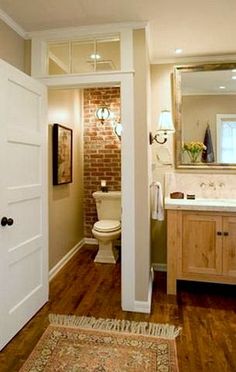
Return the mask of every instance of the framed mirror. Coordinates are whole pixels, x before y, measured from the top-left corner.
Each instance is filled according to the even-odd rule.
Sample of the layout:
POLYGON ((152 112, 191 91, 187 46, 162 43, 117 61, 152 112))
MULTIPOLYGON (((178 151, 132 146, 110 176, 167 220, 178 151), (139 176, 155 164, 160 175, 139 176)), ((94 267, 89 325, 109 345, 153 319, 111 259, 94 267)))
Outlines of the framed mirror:
POLYGON ((174 117, 176 133, 175 154, 176 164, 176 168, 199 168, 236 169, 236 62, 234 63, 217 63, 190 65, 174 66, 174 117))

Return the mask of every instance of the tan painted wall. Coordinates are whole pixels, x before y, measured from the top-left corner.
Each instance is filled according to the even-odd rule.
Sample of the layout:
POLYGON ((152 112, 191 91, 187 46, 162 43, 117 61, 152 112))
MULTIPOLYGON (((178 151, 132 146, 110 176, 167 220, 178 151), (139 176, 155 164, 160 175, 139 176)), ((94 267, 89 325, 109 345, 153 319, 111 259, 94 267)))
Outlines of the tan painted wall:
POLYGON ((134 90, 135 124, 135 194, 136 192, 135 201, 135 238, 136 242, 135 247, 136 252, 135 257, 135 299, 139 301, 147 301, 148 288, 150 275, 150 219, 149 196, 149 173, 148 168, 150 164, 148 161, 148 127, 147 122, 148 118, 147 107, 148 82, 147 69, 148 65, 145 34, 145 30, 138 30, 134 32, 134 65, 135 69, 134 90))
POLYGON ((13 30, 1 20, 0 21, 0 58, 21 70, 24 71, 24 39, 20 36, 13 30))
MULTIPOLYGON (((161 110, 166 109, 172 110, 172 101, 171 92, 172 90, 171 75, 173 71, 173 64, 166 64, 164 65, 151 65, 151 70, 152 113, 151 115, 152 119, 152 132, 156 133, 158 119, 160 114, 161 110)), ((152 263, 166 263, 166 220, 160 221, 152 220, 152 238, 151 242, 152 248, 152 263)), ((153 180, 161 182, 164 194, 164 174, 174 168, 171 165, 165 166, 158 161, 156 156, 159 151, 160 155, 167 147, 173 162, 173 143, 172 138, 169 138, 166 145, 160 145, 156 143, 153 143, 152 148, 152 158, 153 180)))
POLYGON ((81 99, 79 90, 71 89, 65 90, 49 90, 48 97, 49 125, 49 267, 50 269, 72 249, 83 237, 83 132, 80 108, 81 99), (58 123, 73 129, 73 182, 69 184, 53 186, 52 183, 52 123, 58 123))
POLYGON ((31 40, 25 40, 24 45, 24 72, 28 74, 29 75, 31 75, 31 40))

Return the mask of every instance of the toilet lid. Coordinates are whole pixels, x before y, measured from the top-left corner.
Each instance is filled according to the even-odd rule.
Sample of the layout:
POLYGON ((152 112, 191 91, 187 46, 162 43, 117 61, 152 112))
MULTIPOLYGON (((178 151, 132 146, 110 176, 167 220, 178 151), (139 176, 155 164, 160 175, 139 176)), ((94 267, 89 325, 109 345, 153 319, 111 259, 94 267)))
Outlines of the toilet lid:
POLYGON ((101 232, 110 232, 115 231, 121 228, 121 224, 120 221, 116 220, 99 220, 101 221, 97 221, 94 225, 94 229, 101 232))

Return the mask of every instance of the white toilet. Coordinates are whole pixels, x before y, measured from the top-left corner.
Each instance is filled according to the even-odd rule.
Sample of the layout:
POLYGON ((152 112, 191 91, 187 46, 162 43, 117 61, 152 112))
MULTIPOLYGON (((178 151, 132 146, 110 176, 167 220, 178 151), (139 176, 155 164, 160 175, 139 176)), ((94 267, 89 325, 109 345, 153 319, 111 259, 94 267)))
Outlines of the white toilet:
POLYGON ((100 263, 116 263, 118 256, 118 252, 114 245, 115 241, 120 237, 121 231, 121 191, 116 191, 104 192, 98 191, 93 193, 96 204, 98 220, 94 225, 92 231, 93 235, 98 241, 99 245, 99 249, 94 261, 100 263))

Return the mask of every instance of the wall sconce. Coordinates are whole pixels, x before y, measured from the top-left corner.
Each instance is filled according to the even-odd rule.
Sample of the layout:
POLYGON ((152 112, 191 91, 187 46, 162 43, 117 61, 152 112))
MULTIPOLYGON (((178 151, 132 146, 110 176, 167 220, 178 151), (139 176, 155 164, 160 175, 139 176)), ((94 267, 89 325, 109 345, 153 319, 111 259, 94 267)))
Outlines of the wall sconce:
POLYGON ((99 107, 96 111, 95 116, 100 120, 103 125, 104 123, 104 121, 108 119, 110 116, 110 111, 108 107, 106 106, 101 106, 103 107, 99 107))
POLYGON ((173 124, 171 113, 169 110, 162 110, 160 114, 158 125, 157 133, 153 136, 151 132, 149 134, 149 143, 152 144, 153 144, 154 141, 160 144, 164 144, 167 140, 168 134, 176 132, 175 131, 173 124), (159 135, 163 136, 163 141, 159 141, 158 138, 159 135))
POLYGON ((121 123, 120 122, 116 122, 114 121, 112 125, 113 126, 113 130, 116 135, 119 139, 120 140, 121 140, 122 130, 123 132, 123 127, 121 123))

